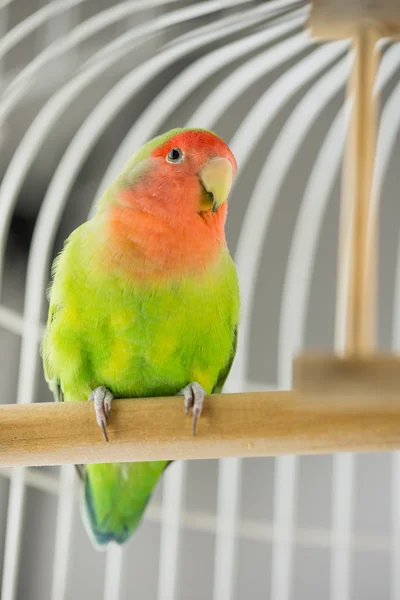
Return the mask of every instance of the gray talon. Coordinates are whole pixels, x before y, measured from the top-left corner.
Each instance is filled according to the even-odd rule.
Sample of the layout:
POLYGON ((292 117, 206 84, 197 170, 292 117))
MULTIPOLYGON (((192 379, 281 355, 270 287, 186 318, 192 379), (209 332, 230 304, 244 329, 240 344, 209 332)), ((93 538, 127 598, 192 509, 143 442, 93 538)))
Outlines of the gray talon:
POLYGON ((181 395, 184 396, 184 400, 185 414, 188 415, 192 407, 193 411, 192 434, 195 435, 196 433, 196 429, 197 421, 201 414, 204 402, 205 395, 205 391, 201 385, 196 382, 192 382, 181 390, 177 395, 181 395))
POLYGON ((94 407, 96 416, 96 420, 102 431, 105 441, 108 442, 109 441, 107 433, 106 426, 109 414, 111 408, 111 404, 113 397, 112 393, 104 386, 98 386, 90 395, 88 399, 94 401, 94 407))

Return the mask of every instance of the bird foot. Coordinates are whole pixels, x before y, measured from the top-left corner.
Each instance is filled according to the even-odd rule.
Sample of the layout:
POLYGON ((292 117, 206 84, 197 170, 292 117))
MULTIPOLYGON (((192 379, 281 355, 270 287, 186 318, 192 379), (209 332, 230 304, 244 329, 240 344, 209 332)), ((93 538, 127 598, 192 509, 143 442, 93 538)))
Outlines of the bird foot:
POLYGON ((98 386, 90 395, 88 399, 94 401, 94 407, 96 416, 96 420, 102 431, 105 441, 108 442, 109 441, 107 433, 106 426, 109 414, 111 408, 111 404, 113 397, 112 393, 104 386, 98 386))
POLYGON ((200 417, 202 410, 206 393, 202 386, 196 382, 192 382, 182 389, 177 395, 181 395, 185 397, 184 398, 185 414, 188 415, 191 408, 193 409, 192 432, 193 435, 196 435, 196 426, 198 417, 200 417))

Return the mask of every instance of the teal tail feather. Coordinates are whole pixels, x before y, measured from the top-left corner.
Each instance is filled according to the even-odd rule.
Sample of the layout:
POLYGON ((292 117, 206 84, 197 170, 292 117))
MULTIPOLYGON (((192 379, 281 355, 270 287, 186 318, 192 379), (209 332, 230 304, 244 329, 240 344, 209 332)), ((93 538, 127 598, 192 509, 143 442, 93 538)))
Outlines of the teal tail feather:
POLYGON ((104 549, 111 541, 122 545, 129 539, 140 523, 154 488, 163 472, 168 465, 169 461, 160 461, 144 463, 129 463, 86 465, 84 479, 83 519, 90 536, 97 547, 104 549))

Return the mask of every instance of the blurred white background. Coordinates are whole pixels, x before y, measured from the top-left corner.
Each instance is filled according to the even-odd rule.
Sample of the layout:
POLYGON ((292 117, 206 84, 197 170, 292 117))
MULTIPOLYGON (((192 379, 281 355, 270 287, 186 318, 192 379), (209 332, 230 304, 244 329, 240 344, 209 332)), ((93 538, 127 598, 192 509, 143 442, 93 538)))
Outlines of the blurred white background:
MULTIPOLYGON (((240 172, 231 197, 227 229, 229 246, 239 268, 243 300, 243 315, 238 356, 226 391, 290 388, 292 351, 302 347, 324 349, 333 347, 337 237, 341 163, 346 122, 345 85, 352 59, 347 43, 311 44, 305 31, 307 5, 290 1, 210 0, 158 0, 114 2, 110 0, 3 0, 0 4, 0 402, 52 401, 43 378, 38 346, 47 311, 45 296, 51 261, 70 232, 87 218, 94 201, 127 159, 146 140, 173 127, 189 125, 211 128, 232 145, 240 172)), ((3 565, 2 600, 87 599, 236 600, 248 598, 278 600, 400 600, 400 462, 397 455, 375 455, 203 461, 172 465, 154 497, 141 527, 122 552, 115 548, 106 553, 95 552, 83 528, 78 507, 79 487, 72 467, 0 471, 0 561, 3 565)), ((379 347, 400 349, 399 191, 400 123, 400 47, 385 44, 378 84, 383 94, 377 177, 381 190, 379 293, 379 347)))

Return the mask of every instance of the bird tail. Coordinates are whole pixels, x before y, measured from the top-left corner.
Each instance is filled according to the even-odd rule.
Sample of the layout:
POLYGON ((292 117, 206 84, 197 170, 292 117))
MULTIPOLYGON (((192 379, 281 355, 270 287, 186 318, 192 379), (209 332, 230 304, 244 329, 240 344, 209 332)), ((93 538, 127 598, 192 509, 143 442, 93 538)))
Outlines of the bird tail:
POLYGON ((95 545, 103 547, 112 541, 122 544, 129 538, 139 524, 152 492, 161 475, 169 463, 168 461, 159 461, 157 462, 85 465, 83 516, 84 522, 95 545))

